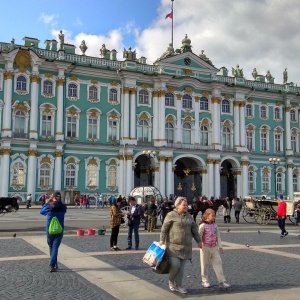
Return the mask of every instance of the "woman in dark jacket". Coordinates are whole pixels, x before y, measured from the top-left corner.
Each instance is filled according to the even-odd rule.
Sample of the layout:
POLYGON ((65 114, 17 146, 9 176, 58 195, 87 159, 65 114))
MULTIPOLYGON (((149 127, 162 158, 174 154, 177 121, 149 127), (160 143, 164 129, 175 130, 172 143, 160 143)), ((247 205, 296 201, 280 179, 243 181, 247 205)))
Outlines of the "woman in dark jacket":
POLYGON ((118 198, 111 206, 110 209, 110 223, 111 229, 110 246, 112 251, 118 251, 120 250, 118 246, 117 245, 119 230, 121 222, 121 220, 124 215, 120 210, 120 208, 122 200, 118 198))

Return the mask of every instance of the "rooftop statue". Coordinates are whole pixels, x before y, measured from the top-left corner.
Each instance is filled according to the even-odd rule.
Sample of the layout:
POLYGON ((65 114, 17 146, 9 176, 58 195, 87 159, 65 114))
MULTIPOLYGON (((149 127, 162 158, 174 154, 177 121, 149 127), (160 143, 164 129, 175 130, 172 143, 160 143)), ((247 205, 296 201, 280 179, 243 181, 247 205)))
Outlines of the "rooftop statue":
POLYGON ((268 70, 266 76, 265 76, 267 80, 267 82, 273 81, 272 80, 273 78, 270 72, 270 70, 268 70))
POLYGON ((235 77, 241 77, 245 76, 243 74, 243 69, 240 69, 238 64, 237 63, 235 70, 233 67, 232 70, 232 75, 235 77))
POLYGON ((124 47, 123 56, 124 59, 125 57, 125 60, 131 60, 136 61, 136 50, 132 51, 130 46, 127 51, 124 47))
POLYGON ((88 48, 85 43, 85 41, 84 39, 81 43, 80 47, 79 47, 82 53, 82 55, 85 55, 85 53, 88 48))
POLYGON ((283 73, 283 84, 286 84, 288 80, 288 74, 287 69, 286 67, 283 73))
POLYGON ((201 54, 199 56, 200 58, 209 64, 213 66, 213 64, 209 58, 204 54, 204 50, 201 50, 201 54))
POLYGON ((258 72, 257 72, 256 68, 254 68, 252 74, 254 80, 256 80, 257 76, 258 76, 258 72))
POLYGON ((63 50, 64 40, 64 35, 62 31, 63 30, 60 30, 60 34, 58 35, 60 43, 60 50, 63 50))
POLYGON ((105 58, 106 54, 108 51, 106 48, 106 46, 104 43, 100 49, 100 56, 103 58, 105 58))
POLYGON ((167 57, 173 56, 175 52, 174 53, 174 49, 172 43, 170 43, 166 51, 161 55, 160 59, 163 59, 167 57))

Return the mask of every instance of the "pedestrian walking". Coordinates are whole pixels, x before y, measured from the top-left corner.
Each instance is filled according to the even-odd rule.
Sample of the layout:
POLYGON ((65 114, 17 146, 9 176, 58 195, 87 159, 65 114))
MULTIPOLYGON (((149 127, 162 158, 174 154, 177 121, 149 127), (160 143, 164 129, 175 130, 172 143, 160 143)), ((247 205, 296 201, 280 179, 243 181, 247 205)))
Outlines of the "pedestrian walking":
POLYGON ((195 239, 199 247, 202 246, 200 237, 197 226, 192 216, 188 212, 188 206, 186 198, 182 197, 178 197, 175 202, 175 209, 169 213, 167 215, 162 226, 160 237, 160 245, 166 244, 166 252, 169 258, 170 267, 169 278, 169 287, 171 291, 176 291, 183 294, 187 293, 187 291, 183 286, 184 267, 187 261, 192 258, 192 240, 195 239))
POLYGON ((46 199, 46 202, 40 210, 40 214, 47 216, 46 231, 47 238, 47 242, 49 246, 50 256, 50 272, 55 272, 58 268, 57 258, 58 256, 58 250, 61 243, 63 237, 64 223, 64 219, 67 209, 66 205, 62 203, 61 198, 61 194, 57 191, 52 198, 46 199), (57 218, 62 228, 62 232, 58 234, 53 234, 55 235, 49 233, 49 226, 53 217, 57 218))
POLYGON ((29 209, 31 207, 32 197, 30 193, 27 195, 26 204, 26 208, 29 209))
POLYGON ((79 201, 80 205, 80 209, 84 208, 83 207, 83 196, 82 194, 79 201))
POLYGON ((110 223, 111 229, 110 246, 112 251, 118 251, 121 249, 117 246, 119 230, 121 222, 121 220, 124 215, 120 210, 121 200, 122 199, 119 199, 115 201, 114 202, 110 207, 110 223))
POLYGON ((160 209, 162 217, 162 225, 167 214, 173 210, 173 206, 172 208, 173 202, 171 201, 169 201, 167 197, 165 197, 162 204, 161 203, 160 209))
POLYGON ((285 224, 287 212, 286 211, 287 206, 286 203, 283 198, 283 197, 282 193, 279 197, 278 201, 278 207, 276 217, 278 221, 278 227, 280 228, 281 232, 281 233, 280 237, 283 238, 287 236, 288 234, 288 233, 285 228, 285 224))
POLYGON ((154 231, 157 215, 157 205, 155 204, 156 200, 153 196, 150 201, 150 203, 148 207, 148 213, 147 211, 148 219, 148 225, 147 230, 148 232, 152 232, 154 231))
POLYGON ((223 213, 224 223, 229 223, 231 222, 230 211, 230 204, 227 198, 226 199, 227 207, 223 205, 223 213))
POLYGON ((207 209, 204 213, 202 217, 202 222, 199 227, 199 233, 201 238, 202 244, 200 251, 201 272, 202 282, 202 286, 209 289, 210 285, 208 278, 208 272, 209 264, 211 263, 217 277, 220 287, 225 288, 231 287, 226 281, 223 271, 222 262, 220 254, 223 254, 223 249, 220 236, 220 233, 216 224, 215 223, 215 211, 212 209, 207 209))
POLYGON ((135 241, 135 250, 139 250, 139 228, 141 217, 141 209, 140 205, 138 205, 135 198, 133 197, 129 197, 129 201, 130 209, 128 213, 127 212, 128 224, 128 247, 125 249, 128 250, 132 249, 132 235, 134 231, 135 241))
POLYGON ((238 197, 235 201, 234 205, 233 205, 235 213, 236 223, 239 223, 239 219, 240 213, 242 209, 243 205, 243 203, 238 197))

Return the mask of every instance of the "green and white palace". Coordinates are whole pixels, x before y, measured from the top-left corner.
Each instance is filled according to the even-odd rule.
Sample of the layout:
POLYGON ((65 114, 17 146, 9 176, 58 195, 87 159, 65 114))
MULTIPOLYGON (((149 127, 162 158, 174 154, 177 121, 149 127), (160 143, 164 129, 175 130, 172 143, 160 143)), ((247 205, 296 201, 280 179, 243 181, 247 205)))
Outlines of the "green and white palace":
POLYGON ((85 56, 87 46, 84 41, 78 46, 82 54, 75 54, 75 45, 64 43, 64 36, 61 31, 57 40, 46 40, 42 49, 37 38, 23 37, 24 45, 18 45, 13 41, 0 44, 0 175, 0 197, 15 196, 24 201, 29 192, 35 202, 39 200, 42 194, 62 190, 66 203, 72 203, 75 193, 94 195, 100 191, 103 195, 128 195, 133 188, 141 186, 156 186, 163 196, 176 195, 186 196, 190 200, 201 195, 220 197, 268 196, 273 198, 276 192, 292 199, 294 191, 300 191, 299 120, 299 89, 292 83, 288 83, 287 69, 283 73, 282 84, 275 83, 271 73, 260 75, 254 67, 251 79, 246 79, 239 65, 228 71, 226 67, 216 67, 203 51, 193 52, 190 38, 186 36, 177 50, 171 43, 154 64, 149 65, 145 57, 138 58, 136 52, 130 48, 124 50, 122 60, 117 60, 117 52, 106 48, 104 44, 99 46, 99 57, 85 56))

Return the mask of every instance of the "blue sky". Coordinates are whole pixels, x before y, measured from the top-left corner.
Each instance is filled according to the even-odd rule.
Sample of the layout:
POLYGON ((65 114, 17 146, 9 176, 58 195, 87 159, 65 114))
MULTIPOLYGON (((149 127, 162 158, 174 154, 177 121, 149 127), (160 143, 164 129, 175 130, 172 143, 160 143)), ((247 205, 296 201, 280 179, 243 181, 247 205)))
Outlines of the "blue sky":
MULTIPOLYGON (((231 69, 238 64, 243 69, 246 79, 252 79, 251 73, 255 67, 260 75, 265 75, 269 69, 277 84, 282 82, 284 68, 288 69, 288 81, 300 84, 299 68, 300 64, 300 0, 294 0, 285 1, 279 0, 174 0, 174 48, 180 48, 182 40, 187 33, 192 42, 193 52, 199 56, 202 49, 217 68, 225 66, 231 76, 231 69)), ((48 1, 40 0, 27 0, 26 2, 16 1, 1 1, 0 36, 0 42, 10 42, 13 37, 17 44, 23 44, 22 37, 27 36, 40 39, 39 47, 44 48, 45 39, 58 39, 58 32, 62 29, 65 35, 65 42, 76 45, 76 54, 81 54, 79 46, 84 39, 88 48, 86 55, 99 57, 99 50, 104 42, 109 50, 116 49, 118 53, 118 59, 122 59, 122 50, 130 46, 137 51, 137 57, 145 56, 149 64, 155 62, 167 48, 171 40, 171 20, 164 17, 171 11, 171 0, 87 0, 83 1, 57 0, 48 1)))

